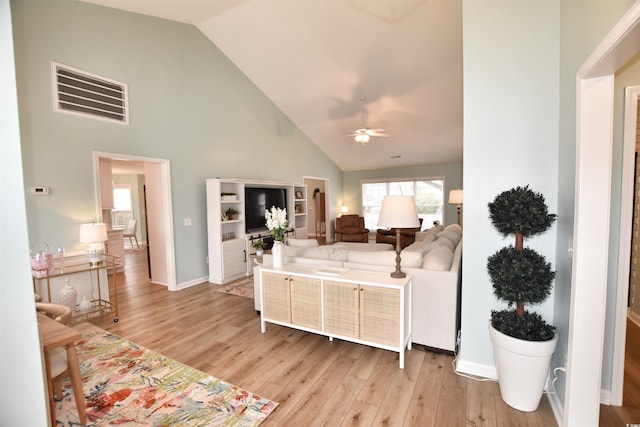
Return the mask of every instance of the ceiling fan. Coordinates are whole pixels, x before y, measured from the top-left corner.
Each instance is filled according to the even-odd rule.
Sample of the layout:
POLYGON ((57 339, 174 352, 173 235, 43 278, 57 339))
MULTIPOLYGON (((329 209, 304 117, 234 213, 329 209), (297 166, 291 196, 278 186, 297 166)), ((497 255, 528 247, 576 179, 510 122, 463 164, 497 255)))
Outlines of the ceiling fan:
POLYGON ((385 129, 379 128, 373 129, 366 126, 365 121, 365 114, 366 112, 364 104, 366 101, 366 97, 362 96, 361 95, 360 100, 363 104, 362 109, 362 124, 361 128, 357 129, 352 133, 346 136, 353 136, 356 142, 360 142, 363 146, 369 142, 371 137, 390 137, 391 135, 385 132, 385 129))

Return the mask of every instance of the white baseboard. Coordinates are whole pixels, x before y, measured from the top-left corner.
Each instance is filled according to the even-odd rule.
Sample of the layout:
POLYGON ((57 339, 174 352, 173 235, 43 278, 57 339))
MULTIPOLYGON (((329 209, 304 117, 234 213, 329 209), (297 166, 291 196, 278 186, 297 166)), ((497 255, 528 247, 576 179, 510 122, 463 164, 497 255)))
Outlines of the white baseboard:
POLYGON ((603 404, 607 405, 611 405, 611 390, 601 389, 600 394, 600 403, 603 404))
POLYGON ((208 277, 206 276, 204 277, 198 278, 187 282, 183 282, 177 285, 176 290, 180 290, 184 289, 200 284, 204 282, 208 282, 208 277))
POLYGON ((553 393, 554 394, 548 394, 547 396, 549 400, 552 410, 558 426, 562 426, 563 422, 564 410, 562 403, 559 398, 557 394, 553 393))

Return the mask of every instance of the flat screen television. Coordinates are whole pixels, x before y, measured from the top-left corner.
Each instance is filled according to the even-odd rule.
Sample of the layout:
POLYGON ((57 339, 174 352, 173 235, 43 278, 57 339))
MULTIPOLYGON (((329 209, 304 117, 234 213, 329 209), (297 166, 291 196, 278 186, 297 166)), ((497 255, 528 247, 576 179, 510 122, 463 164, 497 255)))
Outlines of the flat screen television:
POLYGON ((286 189, 282 188, 269 188, 245 187, 245 220, 246 232, 248 233, 266 229, 265 211, 274 206, 282 209, 286 209, 286 189))

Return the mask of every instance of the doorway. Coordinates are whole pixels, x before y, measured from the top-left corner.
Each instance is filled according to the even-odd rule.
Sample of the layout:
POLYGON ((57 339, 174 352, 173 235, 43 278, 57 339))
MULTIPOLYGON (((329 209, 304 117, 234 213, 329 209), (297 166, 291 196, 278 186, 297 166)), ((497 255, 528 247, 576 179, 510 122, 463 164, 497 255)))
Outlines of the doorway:
POLYGON ((307 209, 308 233, 310 237, 313 235, 320 244, 325 244, 329 242, 333 242, 333 235, 330 231, 329 222, 329 187, 327 179, 314 177, 303 177, 303 182, 307 187, 307 209))
POLYGON ((105 220, 105 215, 102 208, 102 192, 111 190, 109 185, 101 186, 101 182, 105 181, 104 177, 100 175, 101 167, 114 161, 123 162, 138 162, 142 164, 145 184, 145 212, 149 213, 145 216, 145 225, 150 275, 151 282, 165 286, 171 291, 177 290, 175 267, 174 240, 172 213, 170 165, 168 160, 143 157, 112 153, 94 152, 94 180, 96 196, 96 210, 98 219, 105 220))
POLYGON ((619 406, 631 401, 623 395, 630 390, 625 385, 625 366, 637 364, 638 360, 631 360, 627 347, 639 344, 633 341, 638 335, 626 333, 628 326, 637 327, 627 322, 639 319, 640 307, 633 307, 640 303, 637 297, 638 293, 638 275, 640 271, 638 228, 640 224, 637 218, 638 206, 640 202, 640 188, 636 183, 640 166, 637 162, 638 142, 638 134, 637 129, 639 118, 640 86, 626 87, 624 101, 625 107, 621 207, 620 241, 618 263, 616 322, 615 323, 614 363, 612 377, 611 404, 619 406))

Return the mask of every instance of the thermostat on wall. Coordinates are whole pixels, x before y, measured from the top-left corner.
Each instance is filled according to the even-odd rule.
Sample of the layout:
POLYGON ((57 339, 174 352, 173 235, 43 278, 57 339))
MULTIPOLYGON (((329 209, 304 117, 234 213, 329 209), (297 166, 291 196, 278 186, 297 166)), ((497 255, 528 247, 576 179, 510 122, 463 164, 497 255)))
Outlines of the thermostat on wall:
POLYGON ((31 194, 34 195, 48 195, 49 193, 49 188, 45 186, 38 186, 34 187, 31 187, 31 194))

